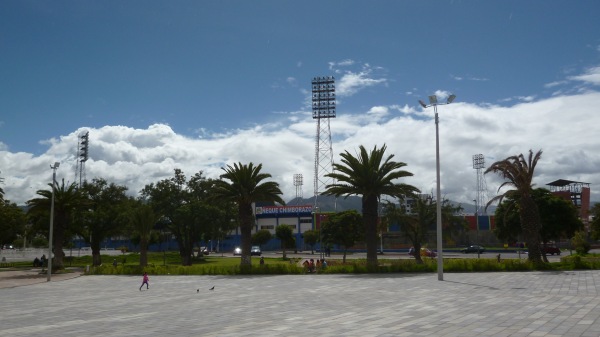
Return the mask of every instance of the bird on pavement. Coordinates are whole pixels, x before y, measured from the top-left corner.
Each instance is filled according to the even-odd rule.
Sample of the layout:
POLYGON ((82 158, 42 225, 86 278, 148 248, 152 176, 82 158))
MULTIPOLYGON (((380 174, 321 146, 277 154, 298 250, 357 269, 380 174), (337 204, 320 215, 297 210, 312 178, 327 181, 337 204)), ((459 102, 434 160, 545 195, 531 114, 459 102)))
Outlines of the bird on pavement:
POLYGON ((213 286, 213 287, 208 290, 214 290, 215 286, 213 286))

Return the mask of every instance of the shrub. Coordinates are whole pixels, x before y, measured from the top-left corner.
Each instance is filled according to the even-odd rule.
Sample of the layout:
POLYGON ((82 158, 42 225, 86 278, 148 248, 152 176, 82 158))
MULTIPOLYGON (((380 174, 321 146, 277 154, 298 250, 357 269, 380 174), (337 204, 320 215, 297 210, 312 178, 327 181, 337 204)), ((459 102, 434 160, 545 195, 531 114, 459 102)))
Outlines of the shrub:
POLYGON ((587 241, 585 232, 581 231, 577 231, 571 241, 571 242, 577 254, 581 255, 585 255, 586 254, 590 251, 591 247, 590 243, 587 241))

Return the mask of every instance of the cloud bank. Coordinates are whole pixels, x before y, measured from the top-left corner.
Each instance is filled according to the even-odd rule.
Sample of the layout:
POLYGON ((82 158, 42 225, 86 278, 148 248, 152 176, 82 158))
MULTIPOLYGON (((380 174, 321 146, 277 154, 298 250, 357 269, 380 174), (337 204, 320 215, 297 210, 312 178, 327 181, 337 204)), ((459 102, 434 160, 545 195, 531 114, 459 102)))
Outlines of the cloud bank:
MULTIPOLYGON (((291 115, 282 115, 277 123, 218 133, 203 130, 202 139, 175 133, 168 124, 153 124, 144 129, 113 125, 96 128, 82 127, 68 134, 41 141, 49 147, 46 152, 38 156, 22 152, 13 153, 0 145, 0 165, 6 199, 21 204, 36 196, 35 191, 47 188, 52 176, 51 163, 61 161, 56 178, 75 182, 77 135, 88 130, 90 142, 89 159, 85 165, 86 178, 102 177, 109 181, 127 186, 131 195, 136 195, 146 185, 172 176, 174 168, 181 168, 188 177, 202 170, 207 177, 218 178, 222 167, 235 162, 263 164, 263 171, 273 175, 273 180, 279 183, 284 193, 284 201, 295 197, 294 174, 302 174, 304 178, 303 195, 307 197, 313 195, 315 123, 309 110, 291 115)), ((600 120, 597 108, 600 104, 600 92, 588 91, 523 102, 509 106, 474 104, 460 101, 460 97, 452 104, 438 107, 439 117, 442 195, 452 200, 469 203, 476 197, 476 172, 472 166, 472 155, 483 153, 487 166, 508 156, 543 149, 543 155, 537 167, 534 181, 539 188, 557 179, 566 179, 591 183, 592 200, 600 200, 600 139, 594 131, 600 120)), ((423 109, 416 104, 412 106, 374 106, 357 115, 344 113, 343 106, 338 107, 338 117, 330 120, 333 142, 334 161, 338 161, 340 151, 355 153, 360 145, 370 148, 386 144, 395 161, 405 162, 414 176, 403 180, 427 193, 435 191, 435 126, 432 109, 423 109)), ((486 175, 489 197, 494 196, 501 181, 498 176, 486 175)), ((594 83, 596 70, 592 70, 576 79, 594 83)))

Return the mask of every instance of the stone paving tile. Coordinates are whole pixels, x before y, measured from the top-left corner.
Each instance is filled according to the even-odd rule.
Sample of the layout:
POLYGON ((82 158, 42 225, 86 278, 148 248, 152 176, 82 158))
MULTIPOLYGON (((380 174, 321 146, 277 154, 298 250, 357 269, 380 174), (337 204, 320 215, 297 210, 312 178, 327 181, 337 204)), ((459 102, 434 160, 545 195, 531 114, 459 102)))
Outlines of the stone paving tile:
POLYGON ((0 298, 5 309, 0 317, 0 336, 191 336, 303 336, 316 334, 320 336, 515 336, 600 336, 600 271, 578 271, 574 272, 476 273, 444 274, 445 281, 438 281, 436 274, 253 276, 150 276, 150 290, 138 291, 142 277, 108 276, 86 276, 54 282, 0 289, 0 298), (215 291, 207 290, 214 285, 215 291))

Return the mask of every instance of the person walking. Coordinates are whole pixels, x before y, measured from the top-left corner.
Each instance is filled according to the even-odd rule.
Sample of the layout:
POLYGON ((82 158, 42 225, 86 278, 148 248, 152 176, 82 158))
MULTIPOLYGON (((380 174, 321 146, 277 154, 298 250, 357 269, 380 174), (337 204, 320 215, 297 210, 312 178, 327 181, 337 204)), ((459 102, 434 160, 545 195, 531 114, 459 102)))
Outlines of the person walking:
POLYGON ((146 271, 145 273, 144 271, 143 278, 143 282, 140 287, 139 290, 141 291, 144 284, 148 287, 146 288, 149 289, 149 278, 146 271))

